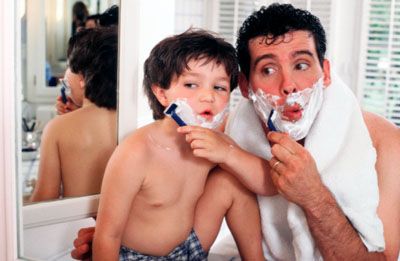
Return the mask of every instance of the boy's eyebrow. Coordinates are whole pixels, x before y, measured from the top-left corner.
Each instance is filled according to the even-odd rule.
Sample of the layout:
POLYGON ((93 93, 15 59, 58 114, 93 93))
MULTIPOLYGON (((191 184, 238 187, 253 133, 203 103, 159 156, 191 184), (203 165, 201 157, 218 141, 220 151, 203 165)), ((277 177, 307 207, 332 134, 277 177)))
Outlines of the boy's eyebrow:
MULTIPOLYGON (((189 71, 185 71, 187 72, 184 72, 180 75, 189 76, 203 76, 200 74, 195 72, 189 71)), ((223 80, 230 81, 230 77, 226 76, 222 76, 215 79, 218 80, 216 81, 223 80)))

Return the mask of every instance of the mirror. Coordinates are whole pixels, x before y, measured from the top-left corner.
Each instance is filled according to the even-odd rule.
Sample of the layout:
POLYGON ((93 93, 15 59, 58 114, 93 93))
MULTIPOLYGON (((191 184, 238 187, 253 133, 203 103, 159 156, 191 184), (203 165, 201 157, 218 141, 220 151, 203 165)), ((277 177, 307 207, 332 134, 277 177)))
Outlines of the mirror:
MULTIPOLYGON (((21 107, 22 141, 21 191, 24 205, 33 202, 96 194, 100 191, 101 181, 105 166, 117 143, 116 99, 118 32, 118 8, 108 9, 120 1, 100 0, 29 0, 21 2, 19 7, 21 27, 21 69, 23 98, 21 107), (114 27, 113 32, 107 32, 115 41, 106 43, 113 46, 114 62, 104 63, 100 59, 109 60, 108 57, 98 57, 97 64, 106 64, 100 73, 90 73, 83 54, 87 54, 86 49, 77 47, 80 43, 84 46, 91 36, 77 36, 86 25, 90 27, 114 27), (63 86, 67 91, 70 112, 57 116, 55 104, 63 86), (76 38, 76 45, 68 44, 69 39, 75 32, 76 38), (67 66, 67 53, 68 47, 72 48, 69 58, 70 67, 67 66), (101 90, 105 95, 96 94, 96 90, 101 90), (86 81, 89 76, 92 82, 86 81)), ((87 53, 88 59, 95 63, 96 56, 87 53)), ((92 38, 96 41, 101 41, 100 38, 92 38)))

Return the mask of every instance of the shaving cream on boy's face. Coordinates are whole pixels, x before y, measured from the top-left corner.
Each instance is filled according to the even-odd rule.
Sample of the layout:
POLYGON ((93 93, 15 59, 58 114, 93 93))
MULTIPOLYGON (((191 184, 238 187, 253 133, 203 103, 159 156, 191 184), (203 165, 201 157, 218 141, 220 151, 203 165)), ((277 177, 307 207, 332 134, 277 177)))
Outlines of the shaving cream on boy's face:
MULTIPOLYGON (((177 115, 184 124, 189 125, 196 126, 200 126, 205 128, 214 129, 220 126, 223 122, 229 111, 229 102, 222 111, 217 114, 213 116, 211 120, 205 118, 200 115, 196 114, 190 105, 188 104, 187 99, 176 99, 168 106, 164 112, 166 115, 171 116, 169 110, 172 105, 176 105, 173 114, 177 115)), ((172 118, 176 120, 173 116, 172 118)))
POLYGON ((284 104, 279 105, 278 102, 281 98, 280 96, 268 94, 259 89, 254 93, 250 85, 249 90, 249 97, 252 101, 257 114, 268 127, 268 121, 271 121, 278 131, 288 133, 295 141, 303 139, 308 133, 322 105, 323 99, 323 78, 320 78, 314 85, 301 91, 289 94, 286 98, 284 104))

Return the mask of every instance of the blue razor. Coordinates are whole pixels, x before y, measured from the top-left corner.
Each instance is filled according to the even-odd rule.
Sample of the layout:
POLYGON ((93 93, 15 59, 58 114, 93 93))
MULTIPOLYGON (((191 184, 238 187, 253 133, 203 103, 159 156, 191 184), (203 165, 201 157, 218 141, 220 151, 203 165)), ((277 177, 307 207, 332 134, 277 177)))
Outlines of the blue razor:
POLYGON ((68 100, 65 91, 66 93, 66 89, 63 85, 61 88, 61 99, 64 104, 66 104, 68 100))
POLYGON ((274 110, 271 110, 271 111, 268 118, 267 125, 269 130, 272 131, 277 131, 277 129, 274 125, 271 119, 272 116, 274 112, 274 110))
POLYGON ((174 103, 172 103, 165 111, 164 113, 172 118, 178 125, 182 127, 188 125, 176 114, 175 110, 176 110, 178 106, 174 103))

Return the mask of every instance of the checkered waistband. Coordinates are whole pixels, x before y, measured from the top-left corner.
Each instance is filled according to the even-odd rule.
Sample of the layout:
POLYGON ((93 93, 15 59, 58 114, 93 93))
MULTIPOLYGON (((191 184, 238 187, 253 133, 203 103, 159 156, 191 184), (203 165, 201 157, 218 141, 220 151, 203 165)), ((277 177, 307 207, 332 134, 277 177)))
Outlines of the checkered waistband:
POLYGON ((198 238, 193 229, 187 239, 166 256, 154 256, 144 255, 131 249, 121 245, 119 256, 119 261, 137 260, 148 261, 152 260, 163 261, 170 261, 175 260, 184 261, 188 260, 189 261, 200 261, 207 260, 208 255, 203 249, 198 238))

